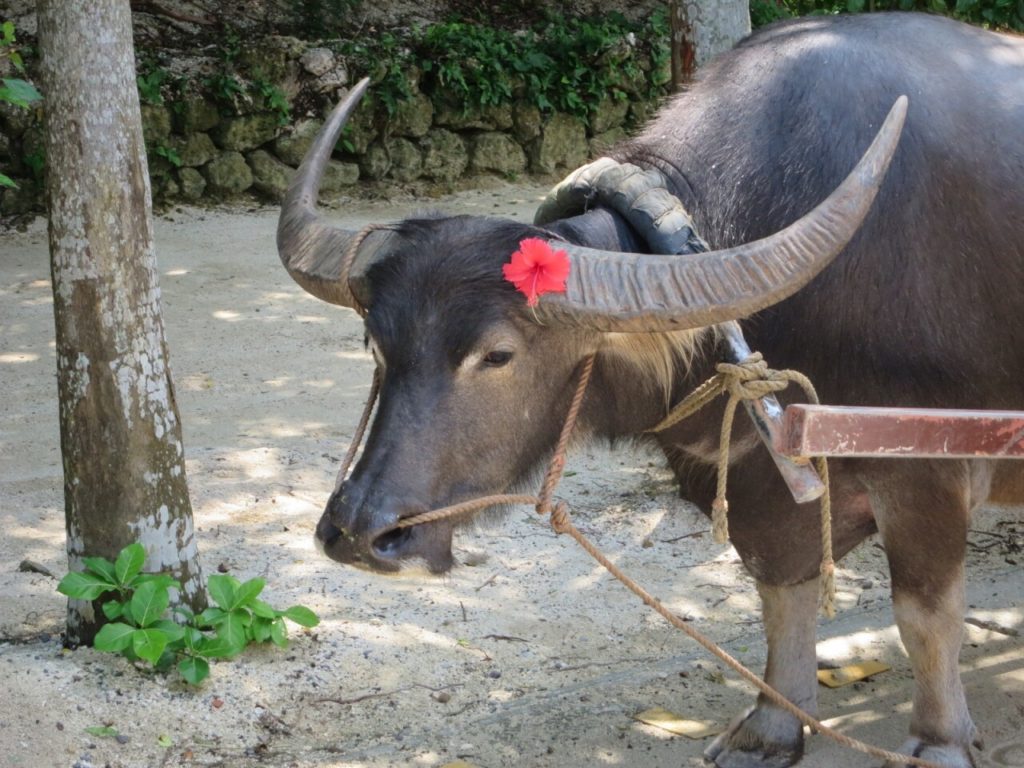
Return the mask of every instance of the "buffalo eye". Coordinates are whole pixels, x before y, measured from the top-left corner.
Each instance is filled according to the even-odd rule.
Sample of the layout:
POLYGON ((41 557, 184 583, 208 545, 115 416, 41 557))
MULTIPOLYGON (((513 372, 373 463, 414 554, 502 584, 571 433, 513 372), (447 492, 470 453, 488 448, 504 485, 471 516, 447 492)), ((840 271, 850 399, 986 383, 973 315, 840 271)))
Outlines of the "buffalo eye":
POLYGON ((509 351, 499 350, 493 350, 485 355, 481 360, 485 365, 491 367, 500 367, 505 365, 512 359, 513 353, 509 351))

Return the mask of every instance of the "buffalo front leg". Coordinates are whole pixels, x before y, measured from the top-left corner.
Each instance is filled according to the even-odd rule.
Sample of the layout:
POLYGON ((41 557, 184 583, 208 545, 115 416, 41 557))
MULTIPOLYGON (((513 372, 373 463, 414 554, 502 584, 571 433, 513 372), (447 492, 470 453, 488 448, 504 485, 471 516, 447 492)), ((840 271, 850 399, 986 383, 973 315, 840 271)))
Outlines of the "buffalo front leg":
MULTIPOLYGON (((893 582, 893 613, 913 671, 913 712, 910 719, 910 736, 899 751, 951 768, 974 768, 970 745, 977 737, 959 673, 959 656, 964 634, 964 553, 966 548, 968 512, 962 500, 958 509, 931 507, 923 514, 920 506, 887 506, 878 516, 893 582), (927 522, 919 527, 913 520, 921 520, 927 514, 927 522)), ((889 763, 888 768, 901 768, 901 763, 889 763)))
MULTIPOLYGON (((959 671, 959 655, 962 642, 965 603, 964 582, 964 559, 971 493, 967 481, 954 488, 949 481, 961 467, 948 465, 943 480, 930 486, 921 478, 897 477, 885 485, 882 493, 872 492, 872 501, 889 562, 892 579, 894 616, 914 674, 913 707, 909 738, 898 751, 953 768, 971 768, 975 765, 969 749, 977 734, 968 709, 959 671)), ((900 763, 888 763, 888 768, 902 767, 900 763)))
MULTIPOLYGON (((758 582, 768 649, 765 680, 792 702, 812 715, 816 713, 816 660, 815 635, 818 594, 818 579, 813 579, 795 586, 771 586, 758 582)), ((795 717, 769 702, 762 693, 754 707, 743 713, 704 751, 705 758, 721 768, 787 768, 800 760, 803 754, 804 742, 803 726, 795 717)))

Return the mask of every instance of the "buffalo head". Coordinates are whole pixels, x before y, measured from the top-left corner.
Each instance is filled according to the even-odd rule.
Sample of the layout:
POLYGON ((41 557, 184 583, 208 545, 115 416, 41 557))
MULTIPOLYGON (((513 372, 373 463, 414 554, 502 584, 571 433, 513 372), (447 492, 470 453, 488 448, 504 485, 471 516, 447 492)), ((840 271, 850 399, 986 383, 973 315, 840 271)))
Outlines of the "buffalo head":
POLYGON ((483 495, 508 492, 531 478, 552 452, 573 391, 575 368, 588 354, 599 353, 594 383, 579 422, 585 433, 636 434, 658 419, 666 394, 650 368, 672 366, 673 354, 692 344, 694 330, 748 315, 782 300, 807 283, 839 253, 861 223, 877 191, 899 137, 906 101, 901 99, 854 171, 822 204, 790 226, 766 239, 724 250, 684 256, 623 252, 622 246, 643 248, 624 223, 608 212, 597 212, 585 227, 556 222, 543 228, 481 217, 425 217, 358 233, 331 226, 317 212, 316 199, 322 172, 338 136, 366 88, 365 80, 335 110, 309 151, 285 199, 278 229, 278 248, 287 271, 306 290, 322 300, 358 309, 365 317, 366 340, 382 375, 380 404, 362 456, 349 479, 333 492, 316 530, 317 541, 331 558, 383 571, 396 570, 403 560, 422 559, 433 572, 450 568, 453 522, 442 521, 409 528, 395 527, 402 518, 483 495), (548 294, 532 309, 502 276, 502 267, 526 236, 552 239, 569 253, 572 265, 565 294, 548 294), (645 402, 651 415, 646 423, 616 423, 641 418, 645 402))

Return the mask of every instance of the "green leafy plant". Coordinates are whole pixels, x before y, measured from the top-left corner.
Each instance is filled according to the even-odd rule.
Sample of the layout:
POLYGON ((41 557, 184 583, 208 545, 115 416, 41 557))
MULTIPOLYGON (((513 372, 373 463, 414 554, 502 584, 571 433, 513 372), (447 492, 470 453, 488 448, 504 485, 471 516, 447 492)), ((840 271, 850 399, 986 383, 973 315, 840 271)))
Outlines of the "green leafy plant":
POLYGON ((466 112, 526 100, 544 112, 563 111, 587 120, 605 97, 623 101, 630 93, 649 99, 661 94, 665 82, 643 76, 646 69, 661 70, 670 56, 667 15, 660 11, 642 23, 631 22, 615 12, 598 18, 574 18, 552 13, 528 29, 505 29, 483 21, 451 20, 425 27, 335 44, 335 48, 353 71, 371 77, 374 93, 391 116, 399 104, 411 95, 409 72, 418 69, 425 73, 420 87, 427 94, 443 94, 443 101, 466 112))
POLYGON ((297 19, 300 31, 315 38, 324 38, 337 36, 342 30, 344 26, 343 22, 354 13, 360 4, 362 0, 290 0, 291 10, 290 18, 297 19))
POLYGON ((277 114, 279 125, 285 125, 290 122, 290 106, 286 95, 278 87, 261 77, 257 77, 252 83, 252 90, 262 103, 264 107, 277 114))
MULTIPOLYGON (((23 109, 29 109, 33 103, 41 100, 42 96, 36 88, 26 80, 18 78, 0 78, 0 102, 5 102, 23 109)), ((24 73, 24 63, 16 44, 16 37, 14 24, 10 21, 5 21, 0 26, 0 61, 6 58, 18 73, 24 73)), ((17 184, 5 174, 0 173, 0 187, 17 188, 17 184)))
POLYGON ((155 105, 163 104, 164 100, 161 91, 163 85, 168 80, 169 74, 166 70, 157 68, 145 73, 137 76, 137 86, 141 100, 145 103, 155 105))
POLYGON ((162 144, 159 144, 153 150, 154 154, 165 159, 176 168, 180 168, 182 164, 182 160, 179 153, 175 149, 162 144))
POLYGON ((412 95, 408 73, 418 62, 410 47, 411 40, 385 31, 376 37, 342 41, 336 45, 336 49, 352 66, 353 70, 371 78, 374 84, 373 92, 380 100, 389 115, 394 115, 399 103, 412 95))
POLYGON ((279 611, 258 598, 266 583, 263 578, 255 578, 242 582, 228 574, 212 575, 208 581, 208 593, 215 604, 197 615, 182 605, 172 609, 181 623, 171 619, 170 590, 180 590, 181 584, 166 573, 143 573, 145 550, 141 544, 135 543, 123 548, 113 563, 102 557, 83 557, 84 570, 68 572, 58 585, 58 591, 72 599, 95 601, 102 599, 101 608, 109 623, 101 628, 93 641, 97 650, 119 653, 130 659, 147 662, 158 670, 165 671, 174 665, 185 682, 196 685, 208 676, 210 659, 236 657, 251 643, 272 642, 282 648, 288 646, 286 619, 304 627, 316 626, 320 619, 309 609, 299 604, 279 611))
POLYGON ((46 162, 44 151, 42 147, 37 149, 24 155, 23 159, 26 165, 31 169, 33 176, 36 180, 42 180, 46 162))
POLYGON ((236 63, 241 52, 241 37, 237 30, 229 28, 224 35, 222 41, 217 49, 218 66, 215 72, 201 81, 225 110, 236 110, 238 98, 246 98, 246 90, 238 76, 236 63))
POLYGON ((221 72, 203 79, 202 84, 208 88, 216 100, 226 106, 234 106, 236 96, 244 93, 244 89, 238 78, 231 74, 225 72, 221 72))
POLYGON ((869 12, 890 10, 913 11, 923 11, 945 15, 983 26, 1024 32, 1024 0, 751 0, 751 25, 756 28, 781 18, 787 18, 795 16, 869 12))

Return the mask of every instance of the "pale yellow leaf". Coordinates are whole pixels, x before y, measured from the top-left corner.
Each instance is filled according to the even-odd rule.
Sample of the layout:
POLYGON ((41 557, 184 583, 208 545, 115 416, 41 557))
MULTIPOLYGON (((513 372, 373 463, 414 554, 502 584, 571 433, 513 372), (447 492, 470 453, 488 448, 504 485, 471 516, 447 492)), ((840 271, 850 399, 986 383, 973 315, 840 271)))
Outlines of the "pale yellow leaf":
POLYGON ((863 680, 871 676, 892 669, 889 665, 876 661, 869 661, 847 665, 834 669, 817 670, 817 678, 820 683, 831 688, 836 688, 863 680))
POLYGON ((660 707, 655 707, 634 715, 634 719, 677 735, 681 735, 693 739, 701 739, 721 732, 722 728, 709 721, 701 721, 688 719, 660 707))

